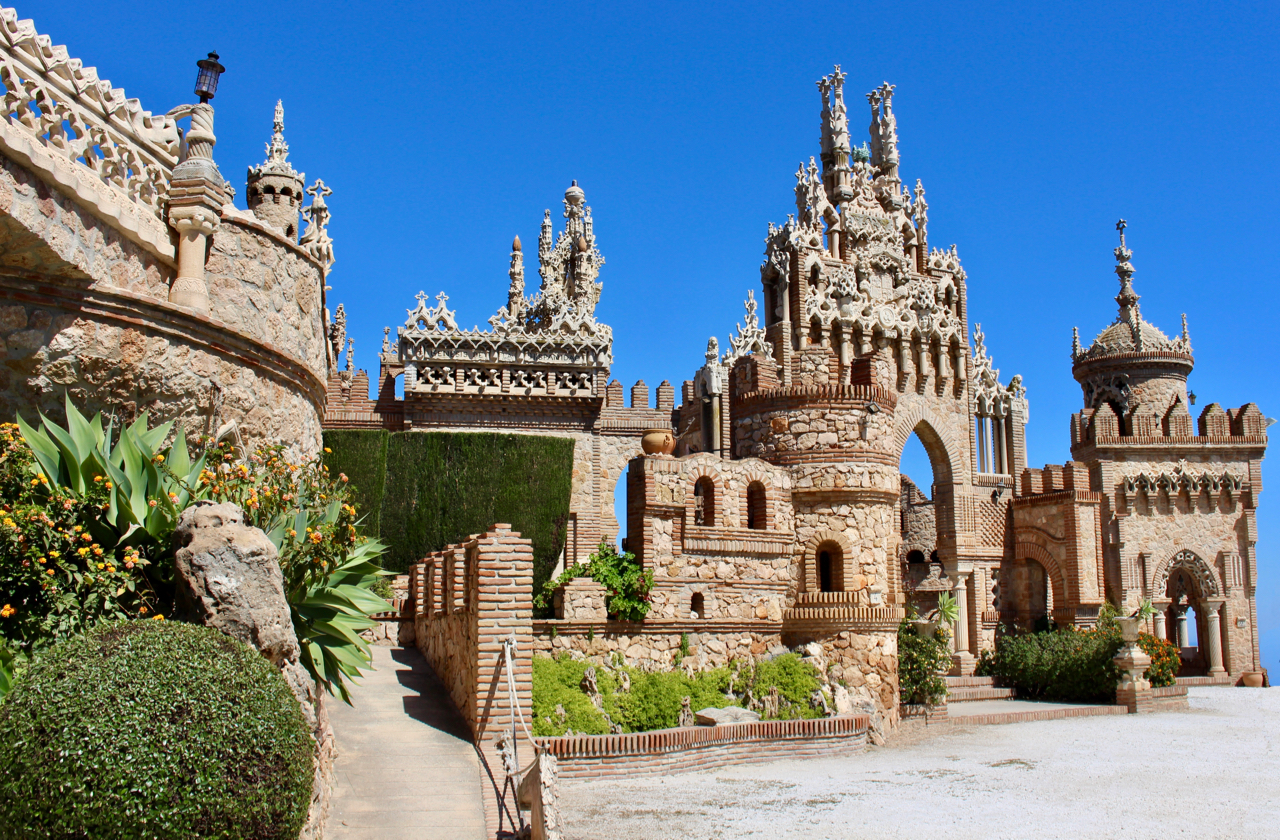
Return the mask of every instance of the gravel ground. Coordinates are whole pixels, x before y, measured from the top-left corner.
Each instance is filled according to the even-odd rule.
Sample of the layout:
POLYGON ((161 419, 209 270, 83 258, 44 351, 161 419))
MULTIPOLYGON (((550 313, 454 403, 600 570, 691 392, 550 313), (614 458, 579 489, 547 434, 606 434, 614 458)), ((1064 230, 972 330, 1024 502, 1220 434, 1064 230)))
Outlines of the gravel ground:
POLYGON ((639 780, 562 783, 562 813, 569 837, 578 840, 638 840, 724 838, 883 838, 930 837, 995 839, 1002 838, 1198 838, 1280 837, 1280 691, 1218 687, 1190 688, 1190 710, 1139 716, 1111 716, 988 726, 955 725, 908 733, 885 747, 847 758, 786 761, 639 780))

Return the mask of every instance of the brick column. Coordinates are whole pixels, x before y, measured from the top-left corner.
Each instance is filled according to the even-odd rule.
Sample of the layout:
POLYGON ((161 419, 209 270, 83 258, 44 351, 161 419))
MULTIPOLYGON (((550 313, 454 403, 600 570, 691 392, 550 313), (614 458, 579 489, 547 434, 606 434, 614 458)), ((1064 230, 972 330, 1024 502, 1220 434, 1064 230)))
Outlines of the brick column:
MULTIPOLYGON (((506 778, 495 742, 501 734, 510 734, 514 722, 504 666, 504 640, 514 634, 517 654, 513 667, 517 701, 527 726, 532 724, 532 604, 533 558, 531 540, 522 538, 509 524, 500 523, 476 540, 475 611, 475 678, 474 739, 482 764, 482 783, 488 834, 492 837, 501 829, 515 830, 518 826, 511 823, 512 813, 504 814, 499 802, 506 778)), ((533 748, 515 722, 518 735, 520 765, 527 765, 534 757, 533 748)), ((507 807, 514 809, 514 798, 508 796, 507 807)))

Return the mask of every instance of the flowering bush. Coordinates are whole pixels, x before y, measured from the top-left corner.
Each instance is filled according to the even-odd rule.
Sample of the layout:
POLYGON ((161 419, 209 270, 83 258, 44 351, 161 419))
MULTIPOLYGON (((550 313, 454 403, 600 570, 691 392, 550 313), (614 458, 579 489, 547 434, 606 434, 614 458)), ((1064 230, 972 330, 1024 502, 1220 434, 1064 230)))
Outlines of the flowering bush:
POLYGON ((939 675, 950 667, 951 659, 945 628, 937 628, 933 637, 922 635, 913 620, 916 614, 912 611, 898 626, 898 669, 900 699, 902 703, 934 705, 946 697, 947 689, 945 682, 939 675))
MULTIPOLYGON (((234 502, 244 510, 246 523, 264 529, 277 548, 304 664, 323 687, 348 699, 344 679, 358 675, 371 659, 359 632, 375 624, 368 616, 390 606, 368 590, 381 573, 377 563, 384 546, 359 537, 355 508, 346 501, 345 476, 332 477, 318 459, 305 463, 290 462, 283 447, 268 447, 242 459, 228 442, 196 441, 193 459, 181 429, 167 448, 160 448, 172 431, 172 422, 148 429, 146 414, 118 432, 99 415, 87 420, 68 401, 66 429, 42 416, 39 429, 25 424, 0 426, 0 640, 26 654, 110 619, 160 616, 172 605, 173 533, 180 512, 198 498, 234 502)), ((5 658, 0 657, 0 697, 10 677, 5 658)))

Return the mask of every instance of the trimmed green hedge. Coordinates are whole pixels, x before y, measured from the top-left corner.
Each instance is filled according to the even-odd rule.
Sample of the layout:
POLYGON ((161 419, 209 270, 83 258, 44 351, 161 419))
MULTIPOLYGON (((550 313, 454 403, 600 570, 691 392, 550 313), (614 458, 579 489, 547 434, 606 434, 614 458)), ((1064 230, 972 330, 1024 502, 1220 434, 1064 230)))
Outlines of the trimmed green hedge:
POLYGON ((253 649, 210 628, 169 622, 138 620, 103 626, 48 649, 22 674, 0 707, 0 754, 5 762, 0 778, 0 838, 66 837, 121 838, 297 838, 310 804, 315 746, 298 704, 279 671, 253 649))
POLYGON ((346 474, 351 491, 351 500, 362 520, 363 533, 372 537, 380 536, 382 506, 385 490, 388 443, 388 433, 384 430, 330 430, 323 433, 325 449, 324 464, 329 467, 331 475, 346 474))
POLYGON ((506 522, 533 542, 535 591, 548 578, 564 545, 571 489, 574 441, 568 438, 487 433, 325 431, 326 462, 332 473, 344 472, 362 493, 370 493, 359 485, 376 486, 379 472, 384 475, 379 495, 378 536, 390 546, 383 567, 400 572, 424 555, 483 532, 498 522, 506 522))

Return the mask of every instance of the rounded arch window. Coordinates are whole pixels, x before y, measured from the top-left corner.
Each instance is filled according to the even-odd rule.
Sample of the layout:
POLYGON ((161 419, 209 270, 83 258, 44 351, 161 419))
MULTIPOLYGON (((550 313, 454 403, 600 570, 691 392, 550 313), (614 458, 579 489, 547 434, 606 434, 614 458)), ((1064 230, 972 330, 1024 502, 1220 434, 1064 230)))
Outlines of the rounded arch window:
POLYGON ((820 544, 815 551, 817 582, 821 592, 836 592, 843 591, 844 576, 843 571, 843 553, 839 545, 833 541, 827 541, 820 544))
POLYGON ((762 530, 767 528, 767 517, 766 492, 763 484, 758 481, 752 481, 747 488, 747 529, 762 530))
POLYGON ((922 564, 926 562, 926 557, 923 551, 916 549, 918 550, 912 550, 908 552, 907 559, 908 563, 913 564, 922 564))
POLYGON ((705 618, 705 602, 703 593, 698 592, 691 595, 690 616, 693 619, 705 618))
POLYGON ((697 480, 694 487, 694 524, 702 526, 715 526, 715 493, 714 484, 711 478, 706 475, 697 480))

